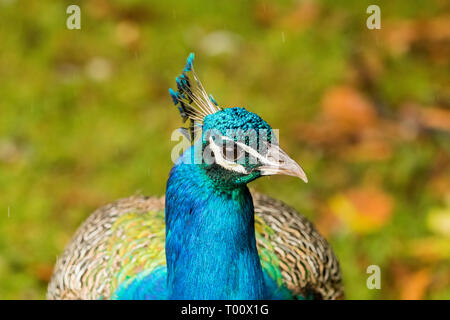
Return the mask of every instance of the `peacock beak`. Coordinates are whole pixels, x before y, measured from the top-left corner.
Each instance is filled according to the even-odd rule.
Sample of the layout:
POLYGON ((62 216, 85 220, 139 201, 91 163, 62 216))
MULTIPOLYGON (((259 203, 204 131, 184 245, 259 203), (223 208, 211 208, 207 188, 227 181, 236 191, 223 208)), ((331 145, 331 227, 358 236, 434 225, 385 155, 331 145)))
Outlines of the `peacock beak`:
POLYGON ((263 164, 258 169, 261 173, 261 175, 273 175, 277 174, 293 176, 298 177, 306 183, 309 181, 305 173, 298 163, 291 158, 277 145, 270 145, 265 156, 259 159, 263 164))

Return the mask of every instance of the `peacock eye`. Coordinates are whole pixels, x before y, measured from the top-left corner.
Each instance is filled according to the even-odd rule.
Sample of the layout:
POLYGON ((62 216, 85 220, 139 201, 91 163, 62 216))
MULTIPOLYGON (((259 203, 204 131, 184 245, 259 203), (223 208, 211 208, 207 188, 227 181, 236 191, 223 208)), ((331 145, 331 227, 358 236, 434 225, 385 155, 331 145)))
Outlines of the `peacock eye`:
POLYGON ((223 145, 222 153, 224 157, 227 161, 233 162, 237 162, 239 160, 245 155, 245 151, 240 148, 239 147, 236 143, 228 141, 226 141, 223 145))

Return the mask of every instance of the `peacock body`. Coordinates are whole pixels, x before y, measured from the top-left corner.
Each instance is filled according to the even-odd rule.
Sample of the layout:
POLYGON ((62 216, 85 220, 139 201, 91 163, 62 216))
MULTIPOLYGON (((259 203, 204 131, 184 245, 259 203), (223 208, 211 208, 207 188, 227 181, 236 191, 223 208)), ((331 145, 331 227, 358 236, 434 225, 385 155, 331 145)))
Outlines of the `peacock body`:
POLYGON ((250 193, 248 183, 264 175, 287 174, 307 180, 303 171, 278 145, 270 126, 257 115, 242 108, 220 108, 212 97, 207 95, 193 69, 193 55, 191 54, 182 75, 177 78, 178 91, 169 90, 184 120, 190 120, 189 129, 185 132, 192 145, 179 158, 172 169, 167 182, 165 198, 133 196, 98 209, 80 227, 57 262, 48 290, 47 299, 308 299, 312 298, 329 299, 343 298, 343 293, 339 264, 329 245, 310 222, 293 209, 278 201, 258 193, 250 193))

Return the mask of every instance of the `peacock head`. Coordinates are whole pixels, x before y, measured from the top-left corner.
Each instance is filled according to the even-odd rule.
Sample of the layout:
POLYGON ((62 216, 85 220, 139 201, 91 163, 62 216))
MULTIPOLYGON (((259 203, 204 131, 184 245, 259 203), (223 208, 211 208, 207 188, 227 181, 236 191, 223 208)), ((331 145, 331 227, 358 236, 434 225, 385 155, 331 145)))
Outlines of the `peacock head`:
POLYGON ((211 95, 207 95, 193 68, 194 53, 188 57, 186 66, 181 76, 176 78, 178 91, 168 90, 179 110, 184 122, 189 120, 189 128, 181 128, 193 145, 193 163, 200 166, 211 180, 216 184, 232 188, 241 185, 246 184, 255 179, 262 176, 280 174, 299 177, 307 183, 307 178, 302 168, 283 151, 279 146, 277 138, 277 131, 273 130, 269 124, 256 114, 239 107, 221 108, 211 95))

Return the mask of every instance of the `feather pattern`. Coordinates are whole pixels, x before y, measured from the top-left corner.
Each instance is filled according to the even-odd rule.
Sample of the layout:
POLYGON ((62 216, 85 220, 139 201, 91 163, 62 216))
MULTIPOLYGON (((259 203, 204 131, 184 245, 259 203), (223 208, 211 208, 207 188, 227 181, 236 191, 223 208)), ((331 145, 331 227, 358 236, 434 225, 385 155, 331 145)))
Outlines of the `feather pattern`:
MULTIPOLYGON (((47 299, 113 299, 118 288, 129 284, 137 277, 143 277, 153 270, 165 266, 164 235, 164 198, 154 198, 134 196, 116 202, 98 209, 82 224, 58 260, 48 288, 47 299)), ((301 298, 311 296, 323 299, 341 299, 344 295, 338 262, 329 245, 309 221, 293 209, 279 201, 258 193, 253 193, 255 212, 256 241, 263 270, 280 286, 284 286, 296 296, 301 298)))

